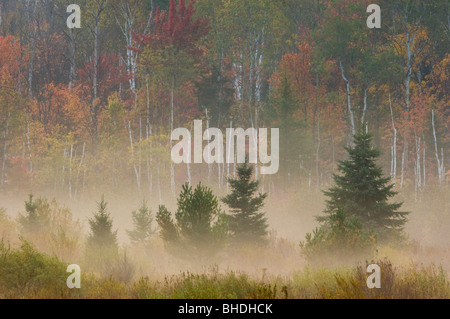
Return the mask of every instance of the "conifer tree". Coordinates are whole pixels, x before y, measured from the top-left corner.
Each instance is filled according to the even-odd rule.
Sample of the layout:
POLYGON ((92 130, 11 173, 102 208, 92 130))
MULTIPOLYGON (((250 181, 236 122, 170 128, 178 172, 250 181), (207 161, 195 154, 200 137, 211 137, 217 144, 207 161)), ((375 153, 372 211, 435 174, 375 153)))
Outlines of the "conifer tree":
POLYGON ((114 254, 118 252, 117 234, 117 230, 115 231, 112 230, 113 225, 113 221, 106 209, 107 203, 102 195, 102 200, 98 203, 98 208, 93 218, 89 219, 89 222, 91 233, 88 238, 88 247, 92 250, 101 250, 106 253, 106 252, 114 254))
POLYGON ((22 233, 36 233, 45 231, 48 226, 50 222, 50 206, 47 200, 42 198, 34 199, 34 196, 30 194, 29 196, 29 200, 25 202, 25 214, 20 214, 18 220, 21 226, 22 233))
POLYGON ((141 206, 137 211, 132 211, 132 217, 134 226, 134 230, 127 230, 127 233, 134 245, 138 245, 140 244, 144 245, 148 245, 150 239, 154 233, 152 226, 153 219, 151 210, 148 207, 146 202, 144 201, 141 206))
POLYGON ((406 221, 407 212, 398 211, 403 203, 390 203, 389 199, 393 197, 398 193, 394 191, 389 177, 383 177, 382 168, 377 165, 376 160, 380 155, 380 151, 372 147, 372 138, 371 134, 361 131, 354 136, 354 148, 346 147, 350 159, 339 162, 338 169, 340 175, 335 174, 334 177, 335 186, 324 192, 328 198, 325 212, 327 216, 321 216, 316 219, 320 222, 329 222, 331 216, 341 210, 349 217, 356 217, 365 229, 374 231, 380 241, 386 239, 391 235, 399 235, 406 221))
POLYGON ((167 210, 165 206, 160 206, 156 219, 161 230, 160 234, 168 249, 175 254, 192 258, 193 255, 198 258, 210 257, 214 255, 219 247, 223 244, 226 232, 226 218, 220 207, 218 200, 210 188, 203 186, 200 182, 194 190, 188 183, 183 185, 182 190, 177 200, 178 206, 175 216, 175 221, 171 218, 171 213, 167 210))
POLYGON ((229 182, 233 192, 221 199, 231 210, 231 214, 228 219, 229 221, 229 230, 233 238, 237 241, 251 242, 256 243, 264 243, 268 233, 267 229, 268 227, 266 215, 259 211, 264 205, 264 201, 268 194, 256 194, 259 186, 259 181, 252 180, 253 172, 253 167, 245 163, 238 167, 237 172, 239 178, 235 179, 229 178, 229 182))

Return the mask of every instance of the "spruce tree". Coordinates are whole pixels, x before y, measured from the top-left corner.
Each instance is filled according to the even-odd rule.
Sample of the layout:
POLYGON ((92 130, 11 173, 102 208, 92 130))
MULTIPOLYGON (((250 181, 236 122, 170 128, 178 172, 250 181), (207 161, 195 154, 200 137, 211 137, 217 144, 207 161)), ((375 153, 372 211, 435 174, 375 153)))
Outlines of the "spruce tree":
POLYGON ((266 215, 259 211, 264 205, 264 201, 268 194, 257 193, 260 181, 252 180, 253 172, 253 167, 245 163, 237 168, 238 179, 229 178, 228 180, 232 189, 231 193, 221 199, 231 210, 231 214, 228 219, 229 221, 229 230, 233 238, 237 241, 241 242, 264 243, 268 233, 267 229, 268 227, 266 215))
POLYGON ((117 235, 117 230, 115 231, 112 230, 113 222, 106 208, 107 207, 107 203, 102 195, 102 200, 98 203, 98 208, 93 218, 89 219, 89 222, 91 233, 88 238, 88 247, 91 251, 95 253, 101 251, 107 254, 113 255, 117 254, 118 250, 117 235))
POLYGON ((354 136, 354 147, 347 147, 346 150, 349 155, 349 159, 339 162, 338 167, 339 175, 333 174, 335 185, 323 193, 329 198, 326 203, 326 208, 325 212, 328 216, 322 216, 317 218, 318 222, 329 223, 332 216, 341 210, 349 217, 356 217, 365 229, 374 231, 379 241, 391 238, 390 235, 400 235, 406 220, 407 212, 403 212, 399 211, 403 203, 389 203, 389 200, 397 194, 393 189, 393 185, 389 177, 383 177, 382 168, 376 165, 376 160, 380 155, 380 151, 372 146, 372 135, 362 131, 354 136))
POLYGON ((145 246, 149 244, 150 239, 154 233, 152 226, 153 219, 151 210, 148 207, 145 201, 144 201, 138 211, 132 211, 132 218, 134 226, 134 230, 127 230, 127 233, 131 240, 134 245, 137 245, 141 244, 145 246))
POLYGON ((50 223, 50 205, 46 199, 40 198, 34 200, 34 196, 30 194, 29 196, 29 200, 25 202, 25 214, 19 214, 19 218, 18 220, 21 226, 21 230, 23 234, 30 233, 35 233, 44 232, 48 227, 50 223))

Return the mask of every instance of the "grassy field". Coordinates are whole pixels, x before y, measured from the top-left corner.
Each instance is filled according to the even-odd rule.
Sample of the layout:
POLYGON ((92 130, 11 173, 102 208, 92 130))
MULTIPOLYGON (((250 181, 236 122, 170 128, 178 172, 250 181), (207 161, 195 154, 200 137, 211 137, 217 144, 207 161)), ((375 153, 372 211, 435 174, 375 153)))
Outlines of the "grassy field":
POLYGON ((426 266, 415 264, 397 267, 387 260, 375 262, 381 267, 382 285, 380 289, 368 289, 366 282, 368 276, 365 263, 354 267, 314 268, 306 266, 287 276, 274 276, 264 273, 260 277, 236 271, 220 271, 216 266, 206 271, 196 273, 184 272, 151 280, 148 276, 136 276, 127 282, 112 275, 104 277, 87 272, 82 273, 81 289, 69 289, 66 284, 66 280, 69 275, 66 271, 67 264, 54 257, 39 252, 25 241, 20 248, 13 249, 2 243, 0 250, 0 298, 94 298, 173 299, 303 299, 307 298, 332 299, 346 299, 439 298, 450 298, 450 284, 445 270, 441 267, 431 264, 426 266))

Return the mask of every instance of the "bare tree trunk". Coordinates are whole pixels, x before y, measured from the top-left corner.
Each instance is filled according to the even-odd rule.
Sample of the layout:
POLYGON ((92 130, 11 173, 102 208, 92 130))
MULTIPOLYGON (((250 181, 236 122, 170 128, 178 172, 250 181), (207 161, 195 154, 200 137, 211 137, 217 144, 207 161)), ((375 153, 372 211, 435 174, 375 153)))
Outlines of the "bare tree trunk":
MULTIPOLYGON (((31 54, 29 62, 28 75, 28 83, 29 85, 28 90, 28 94, 31 99, 33 96, 33 89, 32 91, 33 85, 33 71, 34 67, 35 51, 36 35, 37 27, 35 24, 33 34, 30 36, 32 37, 31 42, 31 54)), ((36 10, 36 5, 35 5, 33 14, 36 10)))
POLYGON ((406 37, 406 50, 407 60, 406 64, 407 72, 405 79, 405 101, 406 111, 408 111, 409 113, 410 107, 410 86, 413 69, 413 59, 412 55, 414 47, 415 41, 415 32, 412 36, 411 33, 410 27, 408 24, 407 28, 406 37))
POLYGON ((150 96, 148 79, 147 77, 146 82, 146 92, 147 96, 146 100, 146 104, 147 126, 147 139, 149 138, 152 132, 151 133, 151 128, 150 109, 150 96))
POLYGON ((333 174, 335 170, 335 146, 334 135, 331 136, 332 150, 332 162, 333 174))
POLYGON ((390 110, 391 116, 392 126, 394 133, 392 151, 392 163, 391 176, 395 187, 396 184, 397 170, 397 129, 395 125, 395 122, 393 112, 391 96, 389 93, 389 95, 390 110))
MULTIPOLYGON (((170 139, 170 149, 172 146, 172 137, 171 137, 174 127, 174 99, 175 81, 175 77, 174 75, 172 79, 171 94, 170 101, 171 105, 170 118, 170 133, 169 131, 170 139)), ((173 162, 171 161, 170 167, 171 179, 171 190, 173 195, 175 196, 175 175, 173 162)))
POLYGON ((141 182, 142 176, 142 117, 143 116, 139 115, 139 148, 138 165, 139 179, 141 182))
POLYGON ((367 111, 367 106, 368 92, 368 88, 365 88, 364 93, 364 103, 363 112, 361 118, 361 125, 364 125, 367 111))
POLYGON ((71 49, 70 63, 69 80, 69 90, 71 90, 74 86, 76 68, 75 63, 76 65, 76 48, 73 30, 73 28, 69 29, 69 34, 71 49))
POLYGON ((69 168, 69 178, 68 182, 69 198, 72 198, 72 167, 73 149, 73 143, 70 147, 70 151, 69 168))
POLYGON ((26 135, 27 141, 27 145, 29 156, 29 169, 30 173, 33 173, 33 161, 31 149, 30 136, 30 129, 29 125, 30 123, 28 119, 27 121, 27 131, 26 135))
POLYGON ((7 147, 8 147, 9 127, 10 116, 10 112, 8 112, 5 129, 4 132, 4 140, 3 153, 2 168, 0 182, 0 186, 4 186, 6 182, 6 164, 8 157, 8 151, 7 147))
POLYGON ((137 186, 139 192, 140 190, 140 185, 141 187, 140 181, 140 177, 138 169, 135 162, 134 147, 133 143, 131 126, 131 122, 129 120, 128 124, 128 128, 130 141, 131 155, 131 159, 133 163, 133 166, 136 178, 137 186))
POLYGON ((426 186, 426 147, 425 136, 423 136, 423 144, 424 142, 423 149, 423 158, 422 162, 423 168, 423 188, 427 187, 426 186))
POLYGON ((421 137, 419 137, 415 136, 416 153, 416 157, 415 162, 416 162, 415 173, 415 185, 416 201, 417 199, 417 191, 421 192, 422 188, 421 179, 422 174, 421 173, 421 137))
POLYGON ((83 149, 82 154, 78 168, 77 172, 76 181, 76 186, 74 196, 74 198, 77 198, 78 190, 79 180, 79 176, 83 166, 85 154, 85 151, 86 143, 83 143, 83 149))
MULTIPOLYGON (((151 148, 151 142, 149 140, 152 133, 151 129, 150 114, 150 97, 149 88, 148 77, 146 80, 146 91, 147 95, 146 106, 146 117, 147 115, 146 124, 146 133, 147 143, 150 143, 147 147, 147 148, 151 148)), ((150 169, 150 160, 149 149, 147 149, 146 156, 147 173, 149 188, 149 192, 152 193, 153 189, 153 175, 150 169)))
POLYGON ((61 182, 61 188, 63 191, 65 184, 65 166, 67 155, 68 157, 67 145, 64 146, 63 161, 62 171, 61 182))
MULTIPOLYGON (((256 105, 255 110, 255 125, 254 127, 257 131, 258 129, 258 109, 256 105)), ((255 178, 257 181, 258 177, 258 162, 256 159, 255 168, 255 178)), ((257 133, 254 137, 254 141, 255 145, 258 145, 257 140, 257 133)))
POLYGON ((346 84, 347 98, 347 103, 350 119, 352 134, 351 145, 353 145, 353 136, 355 135, 356 131, 354 117, 351 102, 351 92, 350 83, 348 79, 345 75, 345 71, 340 58, 339 60, 339 65, 341 72, 342 77, 346 84))
POLYGON ((400 188, 403 188, 404 180, 404 174, 405 158, 405 150, 403 150, 402 155, 401 172, 401 179, 400 188))
POLYGON ((160 175, 160 164, 158 160, 158 166, 157 170, 158 178, 158 192, 159 200, 159 204, 162 205, 162 194, 161 190, 160 175))
POLYGON ((95 18, 94 35, 94 65, 93 86, 93 101, 92 103, 94 104, 97 98, 97 92, 98 72, 98 29, 99 17, 98 14, 95 18))
POLYGON ((316 160, 316 189, 319 190, 320 186, 320 175, 319 177, 320 167, 319 158, 321 142, 320 121, 320 113, 319 111, 319 116, 317 126, 318 137, 317 138, 316 160))
MULTIPOLYGON (((433 133, 435 148, 435 154, 437 163, 438 171, 438 176, 440 185, 442 184, 443 178, 443 167, 441 163, 441 159, 439 157, 438 147, 437 140, 435 124, 435 113, 433 108, 432 113, 432 123, 433 133)), ((443 152, 440 153, 443 155, 443 152)))

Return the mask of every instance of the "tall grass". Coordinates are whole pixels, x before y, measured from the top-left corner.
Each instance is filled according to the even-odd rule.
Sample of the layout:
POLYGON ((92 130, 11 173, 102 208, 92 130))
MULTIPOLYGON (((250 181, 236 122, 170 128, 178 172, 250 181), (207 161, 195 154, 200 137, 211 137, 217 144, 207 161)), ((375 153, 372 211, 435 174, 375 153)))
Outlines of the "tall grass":
POLYGON ((66 269, 67 265, 54 256, 49 256, 39 252, 24 240, 20 249, 13 249, 2 242, 0 246, 0 298, 85 298, 170 299, 279 299, 286 298, 299 299, 310 298, 333 299, 411 299, 424 298, 443 299, 450 298, 450 286, 447 274, 442 267, 431 264, 427 266, 414 264, 402 267, 396 267, 386 260, 375 262, 381 267, 382 289, 369 289, 366 284, 367 276, 365 264, 354 267, 330 268, 321 268, 317 269, 306 267, 296 272, 291 276, 277 277, 266 274, 259 278, 233 271, 220 272, 216 266, 202 273, 194 273, 184 272, 177 275, 167 276, 160 280, 151 280, 147 277, 142 277, 130 282, 109 277, 101 277, 88 273, 83 273, 81 289, 69 289, 66 285, 67 276, 66 269))

